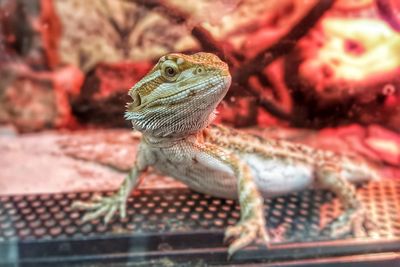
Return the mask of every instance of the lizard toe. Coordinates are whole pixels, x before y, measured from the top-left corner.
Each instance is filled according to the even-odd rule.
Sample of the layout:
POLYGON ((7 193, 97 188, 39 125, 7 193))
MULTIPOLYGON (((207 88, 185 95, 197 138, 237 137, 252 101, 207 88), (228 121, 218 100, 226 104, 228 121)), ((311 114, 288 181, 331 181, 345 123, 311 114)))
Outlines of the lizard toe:
POLYGON ((228 249, 228 259, 230 259, 236 252, 252 243, 256 243, 257 244, 261 243, 268 247, 269 243, 269 237, 266 231, 265 226, 262 220, 254 220, 250 219, 243 222, 236 226, 231 227, 231 229, 228 235, 235 236, 234 241, 230 245, 228 249))
POLYGON ((224 243, 227 243, 240 236, 240 235, 243 231, 243 227, 239 224, 234 226, 229 226, 226 230, 224 236, 224 243))
POLYGON ((124 215, 125 209, 125 200, 119 195, 115 195, 113 196, 101 198, 97 197, 97 198, 87 202, 77 201, 72 204, 72 208, 75 209, 85 210, 89 212, 87 212, 82 219, 82 222, 86 222, 104 216, 103 221, 107 224, 111 219, 118 209, 122 215, 120 216, 124 215))
POLYGON ((327 226, 323 231, 327 230, 329 232, 330 236, 335 238, 351 233, 357 237, 364 237, 368 235, 368 231, 373 230, 376 226, 376 225, 369 215, 367 211, 363 208, 348 210, 338 218, 327 226))

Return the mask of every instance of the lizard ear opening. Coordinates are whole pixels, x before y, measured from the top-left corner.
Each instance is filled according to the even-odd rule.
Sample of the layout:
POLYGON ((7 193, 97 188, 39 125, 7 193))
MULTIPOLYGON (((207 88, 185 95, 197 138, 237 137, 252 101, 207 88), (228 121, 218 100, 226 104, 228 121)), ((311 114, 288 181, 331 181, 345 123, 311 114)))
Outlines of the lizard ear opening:
POLYGON ((133 109, 139 106, 140 106, 141 102, 141 100, 140 96, 137 92, 132 90, 132 91, 129 92, 129 94, 133 100, 133 102, 127 104, 127 110, 129 111, 133 111, 133 109))

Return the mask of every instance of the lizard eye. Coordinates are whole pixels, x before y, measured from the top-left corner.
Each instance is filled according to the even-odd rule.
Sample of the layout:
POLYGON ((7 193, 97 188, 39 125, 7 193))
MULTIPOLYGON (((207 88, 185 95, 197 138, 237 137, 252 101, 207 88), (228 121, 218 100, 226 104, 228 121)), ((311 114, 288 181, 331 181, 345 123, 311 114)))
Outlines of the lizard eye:
POLYGON ((172 77, 176 74, 175 70, 171 67, 166 67, 165 72, 167 76, 172 77))
POLYGON ((179 71, 177 66, 175 62, 171 61, 166 61, 162 64, 161 69, 162 75, 169 81, 175 81, 178 75, 179 71))

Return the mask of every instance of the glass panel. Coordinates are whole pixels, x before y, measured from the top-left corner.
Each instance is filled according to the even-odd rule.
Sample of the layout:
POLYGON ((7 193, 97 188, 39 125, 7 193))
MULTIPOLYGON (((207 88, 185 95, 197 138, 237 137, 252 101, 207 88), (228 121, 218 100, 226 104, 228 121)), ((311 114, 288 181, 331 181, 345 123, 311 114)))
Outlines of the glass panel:
POLYGON ((267 263, 285 266, 331 266, 373 264, 381 266, 397 266, 400 236, 400 6, 397 0, 269 0, 203 0, 199 1, 161 0, 0 0, 0 264, 87 266, 140 264, 146 266, 257 264, 267 263))

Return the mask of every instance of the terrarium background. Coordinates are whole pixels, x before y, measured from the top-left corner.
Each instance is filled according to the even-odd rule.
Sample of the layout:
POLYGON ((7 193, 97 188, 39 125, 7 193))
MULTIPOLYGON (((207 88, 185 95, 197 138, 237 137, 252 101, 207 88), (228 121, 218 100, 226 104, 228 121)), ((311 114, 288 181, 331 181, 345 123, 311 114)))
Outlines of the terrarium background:
MULTIPOLYGON (((269 125, 280 121, 302 127, 325 127, 359 122, 364 124, 377 123, 395 130, 400 130, 399 107, 399 76, 400 56, 395 52, 400 46, 399 35, 387 25, 385 30, 393 33, 376 33, 372 27, 380 18, 374 1, 338 1, 334 6, 332 1, 256 1, 252 0, 242 1, 195 1, 187 5, 185 1, 173 0, 167 1, 91 0, 87 1, 69 0, 60 1, 44 0, 2 0, 0 6, 0 55, 2 80, 0 84, 0 122, 14 124, 21 132, 49 128, 71 127, 92 124, 104 126, 130 126, 123 119, 125 103, 129 100, 125 92, 139 79, 143 76, 160 56, 170 52, 193 52, 202 50, 215 52, 229 62, 234 79, 234 83, 221 109, 220 119, 235 126, 269 125), (345 64, 355 67, 373 54, 378 45, 374 44, 374 38, 379 38, 379 44, 388 46, 394 52, 384 54, 373 63, 378 73, 366 76, 363 82, 341 78, 339 73, 345 64), (319 52, 329 49, 336 54, 328 62, 319 52), (383 73, 379 66, 394 60, 395 67, 383 73), (371 20, 371 24, 353 31, 360 19, 371 20), (337 21, 347 23, 339 34, 333 26, 337 21), (338 40, 343 43, 341 47, 330 47, 332 42, 338 40)), ((364 64, 358 67, 367 69, 372 67, 364 64)))
MULTIPOLYGON (((185 189, 184 185, 164 176, 150 173, 128 201, 127 219, 113 218, 112 224, 104 225, 97 220, 84 223, 79 220, 84 212, 71 210, 71 202, 76 199, 88 200, 95 191, 110 194, 117 189, 134 161, 140 133, 132 132, 130 123, 123 119, 128 89, 147 72, 160 56, 170 52, 191 53, 205 51, 216 53, 229 64, 233 80, 231 88, 219 109, 218 121, 267 138, 280 138, 310 145, 317 148, 357 154, 376 163, 385 181, 372 183, 358 189, 358 193, 380 227, 368 233, 369 238, 364 243, 354 244, 354 236, 322 244, 314 243, 317 249, 304 242, 315 238, 320 224, 325 224, 341 212, 339 201, 332 194, 322 191, 308 191, 266 200, 265 207, 270 231, 279 234, 280 226, 286 227, 289 243, 280 248, 278 235, 274 254, 249 249, 241 260, 263 259, 269 261, 360 254, 397 250, 400 231, 399 209, 400 145, 400 26, 384 12, 384 7, 396 7, 396 0, 320 0, 195 0, 0 0, 0 266, 3 260, 23 264, 30 261, 36 266, 40 262, 70 265, 78 256, 102 262, 118 260, 135 262, 161 257, 164 264, 178 255, 186 261, 213 262, 225 263, 226 247, 222 245, 223 230, 239 219, 239 208, 234 201, 217 199, 185 189)), ((329 239, 325 234, 316 239, 329 239)))
MULTIPOLYGON (((217 121, 243 128, 265 137, 278 137, 309 144, 315 147, 359 154, 379 164, 386 177, 400 177, 400 74, 400 34, 388 24, 376 6, 377 0, 347 1, 278 0, 274 1, 242 0, 197 1, 127 0, 0 0, 0 132, 1 170, 0 187, 3 194, 78 191, 115 189, 133 162, 139 135, 130 135, 131 124, 123 119, 128 89, 147 72, 160 56, 170 52, 193 53, 199 51, 214 52, 229 63, 233 79, 231 89, 220 107, 217 121), (357 80, 341 76, 347 67, 359 69, 366 79, 357 80), (387 53, 376 55, 376 51, 383 48, 387 53)), ((152 176, 145 179, 144 187, 159 185, 159 176, 152 176)))

